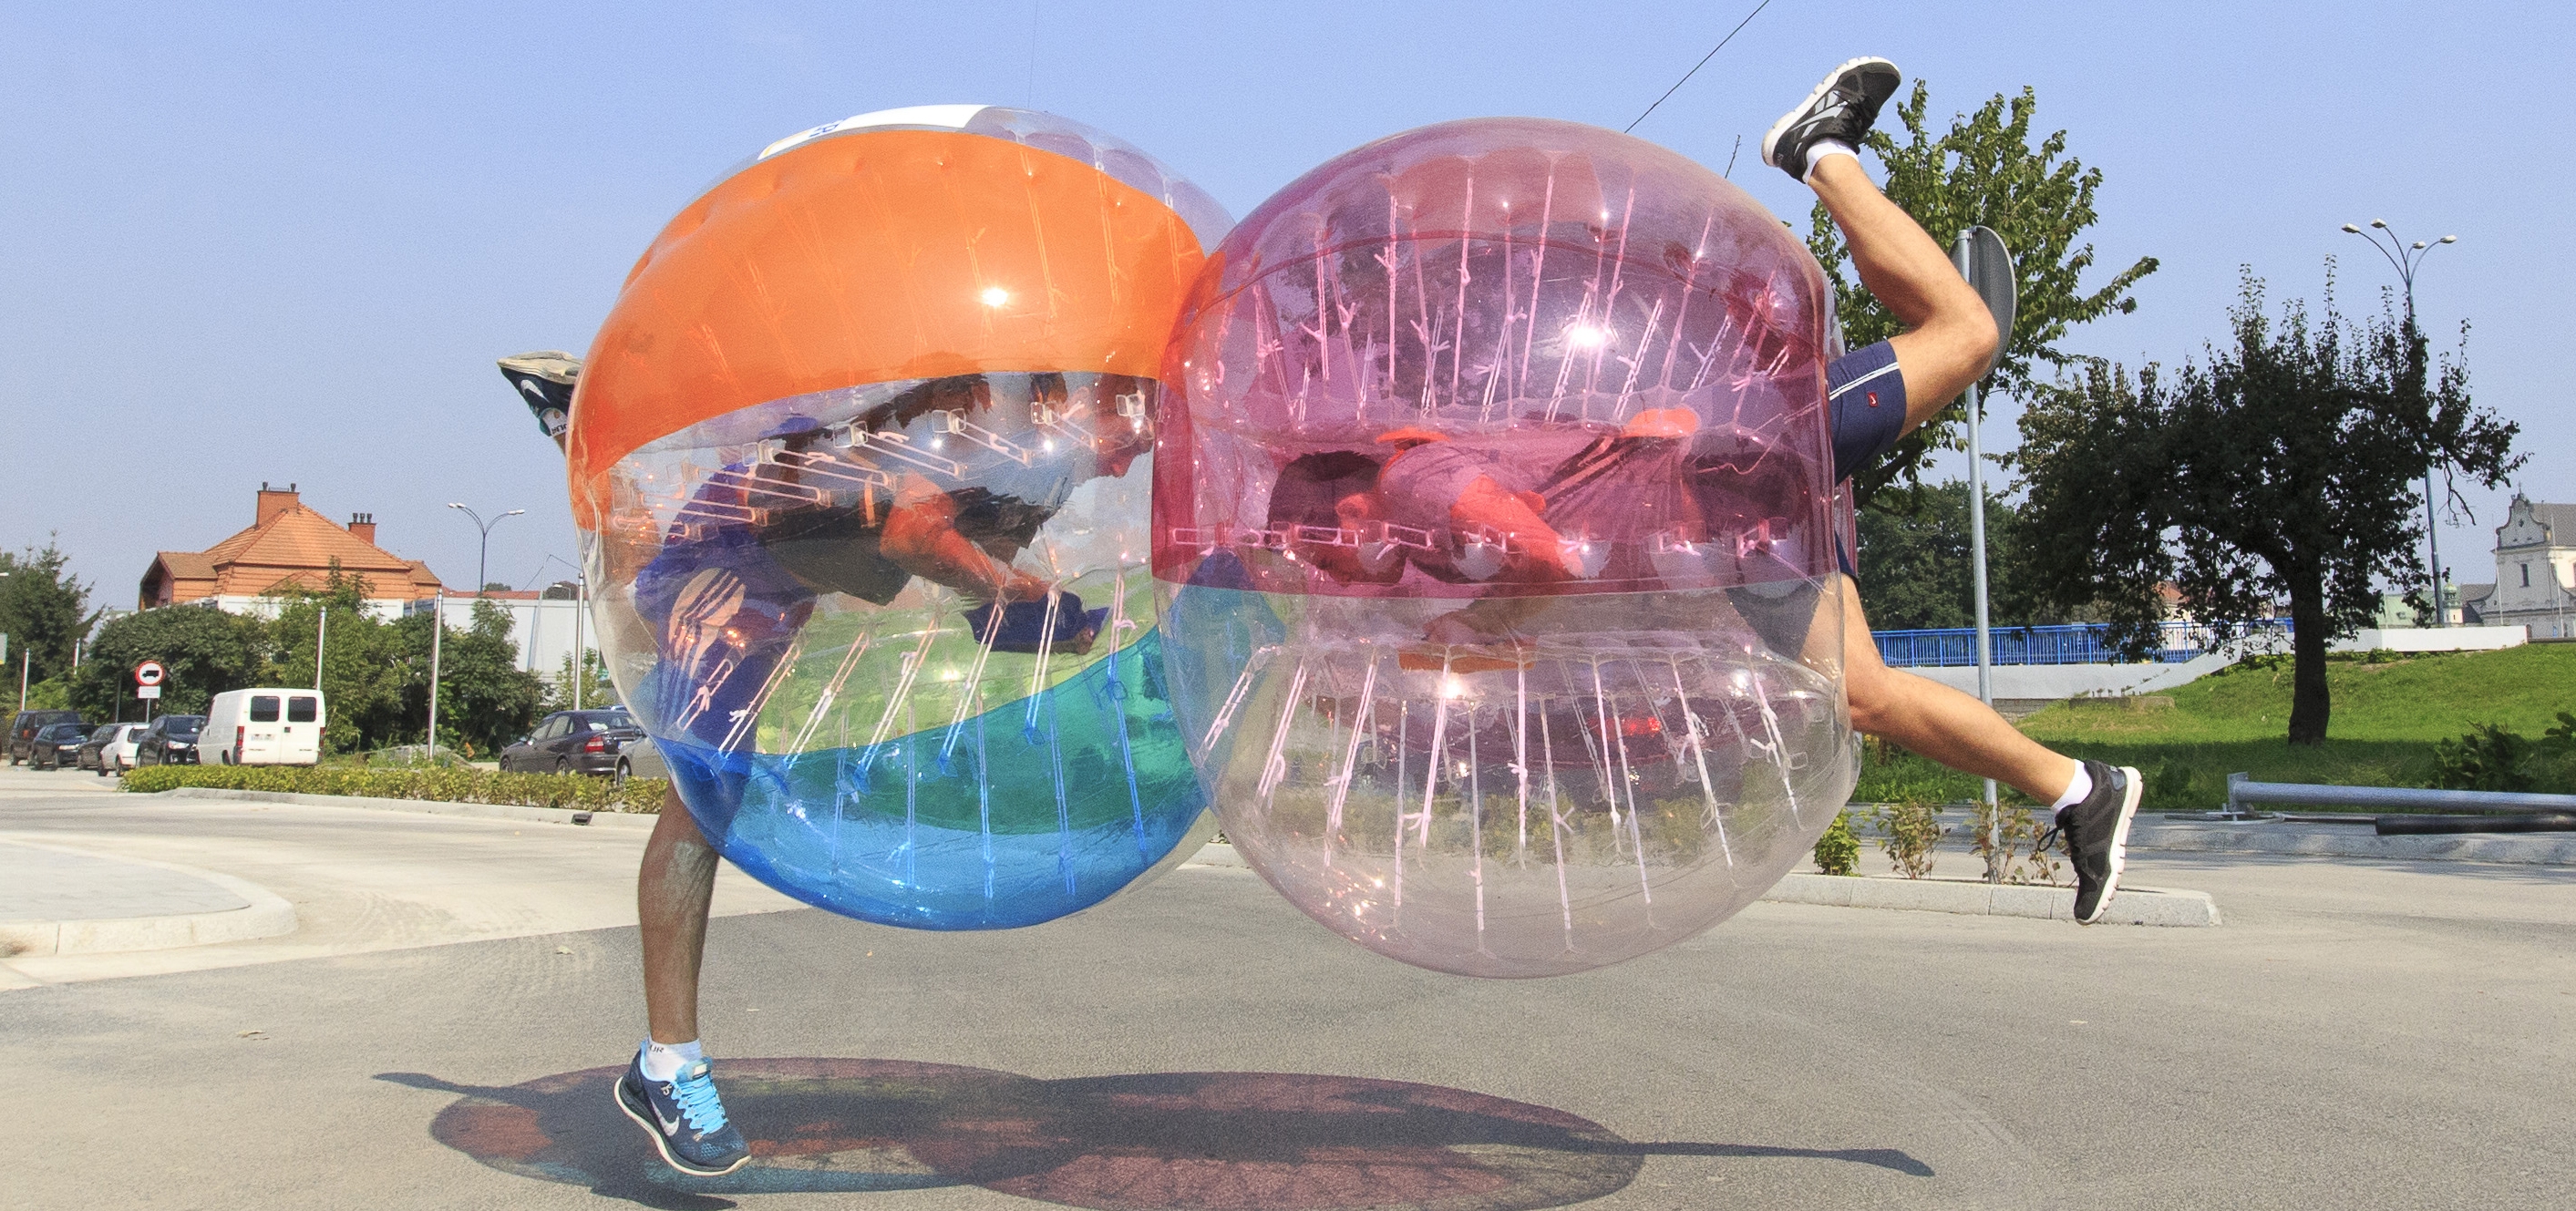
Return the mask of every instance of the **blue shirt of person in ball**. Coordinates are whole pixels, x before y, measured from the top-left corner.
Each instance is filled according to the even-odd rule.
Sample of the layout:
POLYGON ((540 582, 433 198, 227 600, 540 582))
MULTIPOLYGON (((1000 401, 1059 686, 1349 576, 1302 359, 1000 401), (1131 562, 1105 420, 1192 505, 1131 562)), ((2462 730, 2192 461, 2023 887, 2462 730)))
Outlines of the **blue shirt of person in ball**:
MULTIPOLYGON (((1049 612, 1050 583, 1014 563, 1085 478, 1122 475, 1151 439, 1114 424, 1098 424, 1093 440, 1063 445, 1033 432, 1035 407, 1064 405, 1064 375, 1027 375, 1028 401, 998 402, 985 375, 956 376, 922 382, 840 427, 795 414, 760 435, 779 445, 771 457, 728 464, 702 482, 668 528, 662 550, 636 577, 637 610, 658 632, 660 661, 643 697, 666 731, 724 752, 750 747, 757 715, 821 594, 835 591, 883 606, 919 576, 985 604, 967 612, 969 626, 998 651, 1089 650, 1105 615, 1067 591, 1049 612)), ((1099 376, 1086 387, 1096 401, 1122 397, 1138 384, 1121 376, 1099 376)))

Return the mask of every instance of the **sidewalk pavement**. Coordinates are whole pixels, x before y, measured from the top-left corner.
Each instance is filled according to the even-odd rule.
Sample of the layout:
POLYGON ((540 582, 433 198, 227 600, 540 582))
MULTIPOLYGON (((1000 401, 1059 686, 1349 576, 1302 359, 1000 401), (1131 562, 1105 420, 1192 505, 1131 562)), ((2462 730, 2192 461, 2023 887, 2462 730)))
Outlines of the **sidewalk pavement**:
MULTIPOLYGON (((64 850, 122 865, 53 868, 112 876, 119 906, 146 907, 147 894, 205 894, 196 877, 255 905, 273 898, 299 926, 290 934, 164 940, 162 948, 103 952, 93 944, 53 949, 0 956, 0 989, 217 968, 634 925, 635 871, 651 818, 602 816, 593 828, 534 820, 314 805, 103 793, 88 773, 75 778, 0 770, 0 842, 19 850, 12 862, 65 862, 66 858, 29 859, 26 850, 64 850)), ((719 916, 773 912, 802 906, 746 878, 720 879, 713 912, 719 916)), ((14 865, 0 869, 0 886, 15 892, 14 865)))
POLYGON ((273 937, 293 932, 298 926, 293 906, 262 887, 226 875, 175 864, 134 860, 50 845, 0 841, 0 958, 20 959, 144 951, 273 937))

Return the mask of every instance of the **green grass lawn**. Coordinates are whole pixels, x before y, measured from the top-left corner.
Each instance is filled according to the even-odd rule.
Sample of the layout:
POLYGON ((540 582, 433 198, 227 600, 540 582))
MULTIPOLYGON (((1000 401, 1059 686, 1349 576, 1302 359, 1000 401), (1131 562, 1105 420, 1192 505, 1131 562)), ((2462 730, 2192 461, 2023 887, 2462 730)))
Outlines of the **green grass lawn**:
MULTIPOLYGON (((2333 659, 2328 672, 2332 704, 2328 741, 2322 746, 2291 746, 2285 739, 2291 700, 2291 669, 2287 658, 2243 663, 2170 692, 2168 709, 2130 709, 2131 703, 2079 702, 2055 705, 2022 721, 2021 729, 2042 743, 2070 755, 2137 767, 2147 776, 2147 807, 2203 810, 2224 800, 2226 775, 2245 771, 2259 780, 2362 785, 2428 785, 2432 779, 2434 742, 2458 737, 2477 724, 2496 724, 2537 741, 2562 710, 2576 709, 2576 645, 2536 644, 2502 651, 2333 659)), ((1874 749, 1856 799, 1923 797, 1952 800, 1976 797, 1980 783, 1897 749, 1874 749)), ((2575 792, 2566 761, 2544 761, 2532 767, 2541 791, 2575 792)))

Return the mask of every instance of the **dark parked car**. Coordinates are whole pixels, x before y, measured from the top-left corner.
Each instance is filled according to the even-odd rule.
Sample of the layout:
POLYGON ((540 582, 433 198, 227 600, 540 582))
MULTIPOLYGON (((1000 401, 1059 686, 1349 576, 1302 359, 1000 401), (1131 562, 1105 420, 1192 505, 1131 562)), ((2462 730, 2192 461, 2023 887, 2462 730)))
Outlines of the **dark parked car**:
POLYGON ((79 750, 77 764, 79 768, 89 769, 104 775, 112 771, 119 760, 112 749, 127 731, 141 731, 142 724, 111 723, 93 730, 79 750))
POLYGON ((13 719, 8 735, 8 753, 10 764, 14 765, 31 759, 34 736, 44 727, 62 723, 83 723, 80 713, 70 710, 31 710, 18 712, 13 719))
POLYGON ((137 742, 135 761, 137 767, 168 764, 198 764, 196 745, 205 720, 203 715, 163 715, 150 722, 137 742))
POLYGON ((626 745, 646 735, 628 712, 621 710, 558 711, 545 717, 530 736, 501 750, 498 766, 504 771, 574 773, 606 776, 614 774, 626 745))
POLYGON ((80 722, 50 724, 38 730, 31 739, 28 763, 31 768, 60 769, 76 764, 80 750, 87 738, 89 729, 80 722))

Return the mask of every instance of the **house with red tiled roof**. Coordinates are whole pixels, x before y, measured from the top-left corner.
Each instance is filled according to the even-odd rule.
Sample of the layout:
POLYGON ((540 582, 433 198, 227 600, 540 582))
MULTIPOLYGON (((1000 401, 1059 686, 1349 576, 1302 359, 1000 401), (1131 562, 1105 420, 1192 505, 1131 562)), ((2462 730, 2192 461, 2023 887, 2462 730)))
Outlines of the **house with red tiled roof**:
POLYGON ((279 491, 264 483, 257 495, 254 523, 204 552, 159 551, 139 583, 139 609, 206 601, 231 612, 267 613, 280 589, 322 589, 335 565, 343 574, 364 578, 369 606, 383 618, 399 617, 415 602, 436 598, 442 587, 423 562, 395 556, 376 545, 376 527, 371 514, 355 514, 346 525, 336 523, 302 503, 295 484, 279 491))

